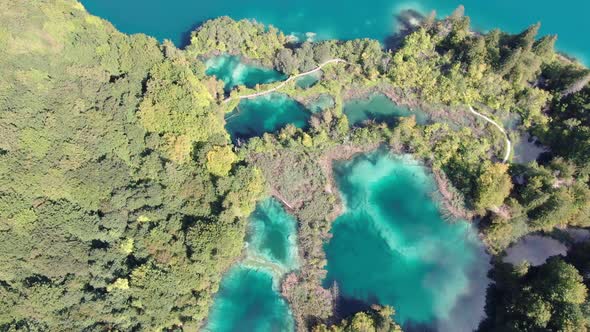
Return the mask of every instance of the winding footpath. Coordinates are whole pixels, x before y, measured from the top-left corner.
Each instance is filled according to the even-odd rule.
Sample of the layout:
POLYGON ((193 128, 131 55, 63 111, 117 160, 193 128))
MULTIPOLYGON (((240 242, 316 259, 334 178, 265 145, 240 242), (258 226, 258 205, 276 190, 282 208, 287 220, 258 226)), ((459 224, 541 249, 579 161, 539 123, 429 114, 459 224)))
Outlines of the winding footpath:
POLYGON ((504 135, 505 136, 506 148, 505 157, 504 155, 503 162, 505 163, 507 162, 511 152, 512 146, 512 144, 508 137, 508 136, 504 129, 493 120, 490 118, 474 110, 472 106, 469 106, 469 108, 470 112, 492 124, 500 130, 504 135))
POLYGON ((251 94, 241 96, 233 97, 229 97, 224 100, 223 103, 227 103, 233 99, 238 99, 238 100, 255 98, 264 95, 271 93, 280 89, 293 80, 303 76, 311 74, 320 70, 325 66, 332 63, 340 63, 338 62, 349 63, 345 60, 337 58, 328 60, 320 64, 319 66, 312 70, 292 76, 291 76, 280 84, 273 88, 263 91, 251 94))
MULTIPOLYGON (((319 71, 325 66, 332 63, 349 63, 345 60, 337 58, 331 59, 324 62, 319 65, 314 69, 295 75, 291 76, 281 83, 273 88, 268 89, 263 91, 251 94, 234 97, 229 97, 224 100, 223 103, 227 103, 234 99, 238 100, 255 98, 261 96, 274 92, 282 88, 287 84, 292 81, 300 77, 308 75, 319 71)), ((490 118, 474 110, 472 106, 468 106, 471 113, 481 118, 490 123, 500 130, 501 133, 505 136, 506 150, 502 162, 506 163, 508 161, 512 148, 512 144, 505 130, 498 124, 490 118)), ((283 201, 285 204, 287 203, 283 201)))

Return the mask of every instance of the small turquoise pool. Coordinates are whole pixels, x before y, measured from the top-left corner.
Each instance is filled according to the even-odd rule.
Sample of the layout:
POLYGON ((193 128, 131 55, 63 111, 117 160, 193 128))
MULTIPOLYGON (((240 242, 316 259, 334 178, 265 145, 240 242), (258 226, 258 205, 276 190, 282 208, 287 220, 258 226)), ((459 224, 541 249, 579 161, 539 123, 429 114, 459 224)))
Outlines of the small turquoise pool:
POLYGON ((265 133, 271 133, 275 132, 289 124, 291 124, 298 128, 306 128, 312 113, 301 104, 284 94, 278 93, 272 93, 252 99, 242 100, 236 109, 226 116, 226 128, 234 140, 241 139, 246 140, 252 137, 259 136, 265 133))
POLYGON ((285 75, 275 70, 258 66, 246 64, 241 61, 239 57, 228 55, 220 55, 222 56, 212 57, 205 62, 206 68, 206 74, 210 76, 214 76, 225 83, 224 88, 226 92, 231 91, 235 86, 243 85, 249 88, 253 88, 258 84, 271 83, 277 81, 281 81, 287 78, 285 75))

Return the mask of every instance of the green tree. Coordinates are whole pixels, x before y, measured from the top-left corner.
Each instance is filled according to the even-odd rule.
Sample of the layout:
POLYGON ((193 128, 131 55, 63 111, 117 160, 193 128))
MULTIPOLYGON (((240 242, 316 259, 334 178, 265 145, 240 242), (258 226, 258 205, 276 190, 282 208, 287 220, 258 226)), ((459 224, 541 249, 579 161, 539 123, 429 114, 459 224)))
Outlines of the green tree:
POLYGON ((508 197, 512 188, 512 182, 510 177, 507 172, 508 168, 508 165, 503 163, 485 163, 482 167, 476 182, 476 188, 474 205, 477 210, 482 211, 489 208, 498 207, 503 204, 504 200, 508 197))
POLYGON ((582 277, 577 269, 573 266, 559 259, 551 259, 541 267, 533 284, 545 298, 553 302, 564 303, 568 303, 580 305, 586 300, 588 290, 582 282, 582 277))
POLYGON ((204 141, 215 134, 224 132, 221 116, 215 113, 211 108, 213 99, 205 86, 196 76, 185 62, 175 62, 166 61, 155 66, 150 73, 150 78, 147 83, 147 91, 140 105, 138 114, 141 122, 148 131, 164 134, 184 135, 194 142, 204 141))
POLYGON ((237 160, 237 155, 232 151, 231 146, 214 146, 207 154, 207 169, 213 174, 219 176, 227 176, 233 165, 237 160))

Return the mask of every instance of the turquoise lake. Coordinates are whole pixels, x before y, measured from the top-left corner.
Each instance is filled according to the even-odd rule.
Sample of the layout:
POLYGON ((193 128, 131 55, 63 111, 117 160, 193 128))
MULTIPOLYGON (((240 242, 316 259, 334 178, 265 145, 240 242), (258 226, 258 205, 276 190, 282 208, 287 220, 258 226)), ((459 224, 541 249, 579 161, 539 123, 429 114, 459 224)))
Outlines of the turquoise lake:
POLYGON ((579 1, 567 0, 559 3, 547 0, 497 0, 493 1, 471 0, 422 0, 402 1, 388 0, 346 1, 329 0, 323 1, 303 0, 293 1, 253 0, 247 2, 232 0, 204 1, 185 0, 81 0, 90 12, 109 20, 120 30, 127 33, 145 33, 161 40, 168 39, 181 46, 187 43, 190 31, 206 20, 225 15, 238 19, 245 18, 252 18, 264 23, 274 25, 288 34, 292 33, 300 35, 310 32, 317 34, 316 39, 349 39, 367 37, 382 40, 397 30, 397 23, 394 17, 403 10, 413 9, 425 14, 435 9, 440 16, 448 15, 460 4, 464 5, 474 27, 483 31, 496 28, 515 33, 538 21, 542 22, 541 34, 559 34, 558 48, 584 60, 590 58, 590 44, 586 41, 590 33, 590 25, 586 23, 590 5, 590 1, 579 1))
POLYGON ((227 92, 239 85, 243 85, 249 88, 252 88, 259 84, 269 83, 286 79, 286 75, 271 69, 247 64, 241 62, 238 56, 222 55, 208 59, 205 63, 207 75, 214 76, 225 83, 225 91, 227 92))
POLYGON ((272 93, 252 99, 242 100, 236 109, 226 116, 226 128, 234 140, 241 139, 247 139, 267 133, 275 132, 289 124, 291 124, 299 128, 305 128, 308 124, 311 114, 303 105, 283 94, 279 93, 272 93))
POLYGON ((417 124, 426 124, 428 121, 428 115, 420 110, 411 110, 407 107, 394 104, 389 98, 382 94, 374 94, 364 99, 357 99, 347 102, 344 106, 343 112, 347 117, 351 126, 354 125, 358 125, 368 120, 373 120, 377 122, 384 122, 392 125, 399 117, 415 116, 417 124))
POLYGON ((204 330, 210 332, 241 332, 245 331, 258 332, 264 332, 271 331, 282 332, 293 331, 294 325, 288 305, 275 289, 273 275, 262 269, 258 270, 241 265, 237 265, 228 271, 222 280, 221 285, 211 310, 204 330))
POLYGON ((297 86, 301 88, 306 89, 316 84, 321 78, 321 73, 319 72, 314 72, 316 73, 309 74, 299 78, 296 81, 297 86))
POLYGON ((320 113, 328 109, 334 108, 335 104, 335 100, 334 99, 331 95, 327 94, 320 94, 317 98, 311 101, 307 106, 313 114, 314 113, 320 113))
POLYGON ((397 312, 394 318, 410 330, 428 328, 440 331, 470 331, 476 328, 484 314, 485 292, 488 281, 486 274, 490 267, 489 259, 473 227, 461 220, 445 221, 432 196, 436 189, 433 179, 422 165, 407 156, 395 156, 379 149, 372 153, 360 155, 349 161, 337 162, 333 168, 346 211, 334 221, 332 228, 332 238, 325 247, 328 262, 325 286, 329 287, 336 281, 340 291, 341 300, 340 311, 345 313, 363 309, 374 303, 393 305, 397 312))
POLYGON ((288 270, 294 270, 297 266, 296 219, 284 210, 283 206, 275 199, 266 199, 258 204, 257 208, 250 217, 250 229, 247 241, 249 245, 248 250, 256 255, 269 262, 279 265, 288 270))
POLYGON ((258 203, 257 207, 249 219, 249 225, 245 255, 244 259, 229 270, 224 276, 210 312, 204 330, 210 332, 230 332, 237 331, 265 332, 269 331, 284 332, 294 331, 294 323, 289 306, 279 293, 280 286, 279 281, 284 274, 297 268, 296 219, 287 213, 279 202, 273 198, 268 198, 258 203))

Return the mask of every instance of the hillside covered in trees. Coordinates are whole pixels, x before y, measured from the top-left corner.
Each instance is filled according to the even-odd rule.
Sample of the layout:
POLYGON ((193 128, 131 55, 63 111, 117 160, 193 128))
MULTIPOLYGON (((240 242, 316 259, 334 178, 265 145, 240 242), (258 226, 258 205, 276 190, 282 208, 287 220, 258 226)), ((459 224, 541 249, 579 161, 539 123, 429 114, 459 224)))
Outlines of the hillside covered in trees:
MULTIPOLYGON (((323 248, 340 203, 329 173, 332 160, 348 158, 354 153, 383 146, 397 153, 410 153, 431 167, 444 194, 443 205, 449 214, 480 220, 479 229, 491 253, 497 255, 524 234, 571 226, 590 227, 590 134, 588 69, 554 52, 555 36, 537 38, 538 24, 514 36, 495 30, 485 34, 475 33, 460 9, 442 21, 429 17, 410 30, 396 49, 386 49, 376 40, 293 42, 277 29, 247 20, 235 21, 226 17, 208 21, 195 31, 185 50, 141 34, 124 35, 109 23, 90 14, 75 0, 24 1, 0 2, 0 267, 0 331, 80 331, 197 330, 205 319, 223 272, 238 258, 243 249, 247 218, 263 195, 274 195, 288 203, 297 220, 302 266, 282 288, 300 329, 339 331, 399 330, 390 307, 377 307, 335 324, 333 303, 322 287, 326 264, 323 248), (286 127, 278 132, 232 143, 223 117, 237 105, 235 97, 277 86, 275 82, 249 89, 241 85, 226 95, 223 82, 205 75, 205 58, 226 52, 291 75, 311 70, 328 59, 341 58, 348 63, 324 68, 321 81, 306 90, 289 83, 281 91, 305 105, 323 93, 334 97, 334 107, 312 115, 307 128, 286 127), (374 92, 384 93, 395 102, 421 108, 430 114, 432 122, 419 125, 414 118, 402 118, 392 126, 372 121, 351 127, 342 109, 344 101, 374 92), (501 163, 504 138, 492 128, 469 117, 466 107, 473 106, 498 122, 519 119, 509 138, 528 131, 551 150, 531 164, 501 163)), ((495 265, 488 309, 489 316, 480 329, 494 331, 585 331, 588 327, 588 258, 581 244, 563 259, 553 259, 539 267, 495 265)))
POLYGON ((0 227, 0 329, 43 331, 122 330, 155 330, 199 323, 205 316, 221 276, 242 249, 246 218, 263 191, 263 181, 259 171, 244 165, 236 165, 223 124, 223 115, 216 110, 213 98, 215 83, 204 78, 204 64, 190 58, 170 44, 160 45, 155 39, 142 35, 127 36, 118 32, 107 22, 89 15, 76 1, 2 2, 0 20, 0 227))

